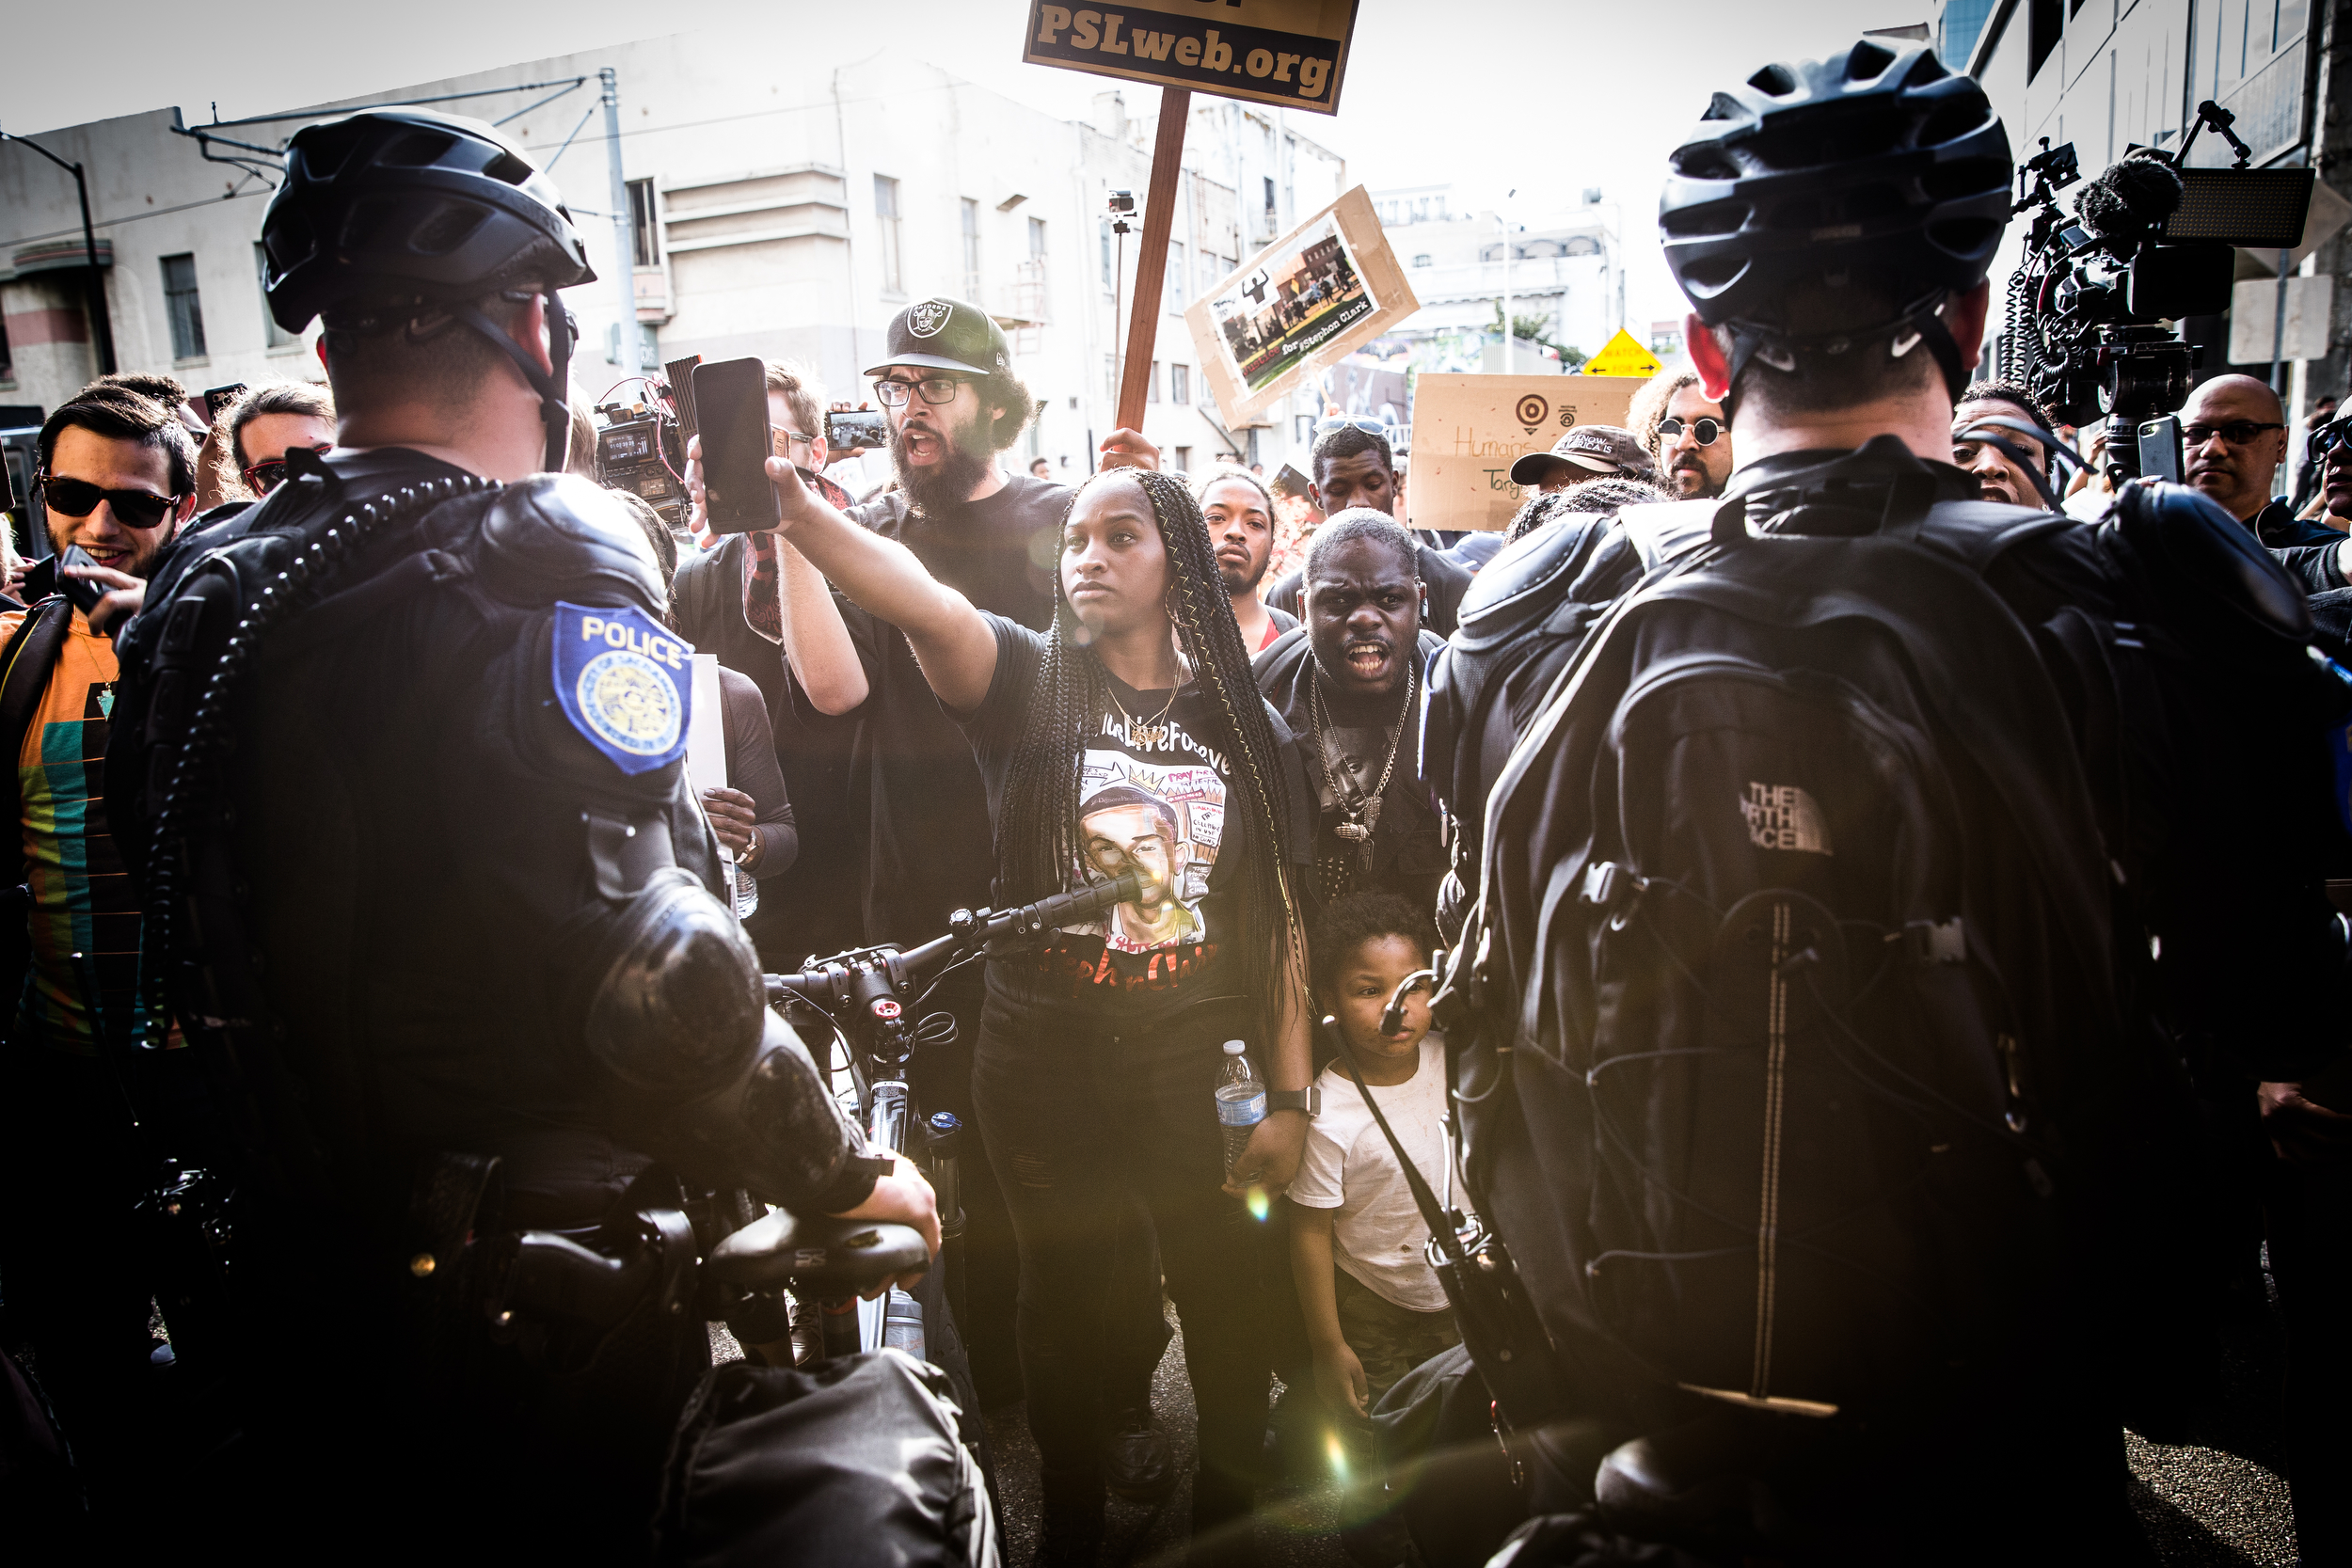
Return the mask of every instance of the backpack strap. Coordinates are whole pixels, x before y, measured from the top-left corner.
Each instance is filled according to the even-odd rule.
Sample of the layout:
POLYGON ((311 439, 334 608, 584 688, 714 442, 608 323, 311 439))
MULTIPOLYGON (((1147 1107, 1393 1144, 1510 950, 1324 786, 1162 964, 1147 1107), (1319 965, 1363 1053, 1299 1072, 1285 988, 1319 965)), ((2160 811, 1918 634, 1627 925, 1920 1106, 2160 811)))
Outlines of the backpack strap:
MULTIPOLYGON (((8 783, 0 788, 0 795, 13 802, 8 820, 14 821, 22 816, 22 780, 15 764, 69 634, 72 613, 72 602, 59 593, 35 605, 0 652, 0 739, 9 742, 5 769, 8 783)), ((19 832, 11 835, 9 886, 23 879, 23 837, 19 832)))

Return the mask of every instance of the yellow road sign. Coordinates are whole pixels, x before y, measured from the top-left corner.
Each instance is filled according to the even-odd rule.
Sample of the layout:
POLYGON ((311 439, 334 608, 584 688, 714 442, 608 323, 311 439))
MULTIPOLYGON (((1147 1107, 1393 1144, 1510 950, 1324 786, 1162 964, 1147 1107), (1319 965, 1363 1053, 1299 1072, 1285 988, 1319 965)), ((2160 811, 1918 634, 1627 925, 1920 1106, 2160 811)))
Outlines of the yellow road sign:
POLYGON ((1627 331, 1621 328, 1599 352, 1582 367, 1581 373, 1590 375, 1647 377, 1657 374, 1661 368, 1659 360, 1645 349, 1627 331))

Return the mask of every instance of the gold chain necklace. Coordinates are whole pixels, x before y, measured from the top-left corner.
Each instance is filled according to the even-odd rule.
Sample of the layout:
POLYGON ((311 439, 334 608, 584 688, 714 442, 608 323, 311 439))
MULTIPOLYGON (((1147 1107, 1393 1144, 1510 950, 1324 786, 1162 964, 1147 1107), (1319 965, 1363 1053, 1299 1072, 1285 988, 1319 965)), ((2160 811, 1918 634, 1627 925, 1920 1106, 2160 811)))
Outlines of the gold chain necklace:
POLYGON ((1168 737, 1168 727, 1161 722, 1167 717, 1181 689, 1181 669, 1178 685, 1170 689, 1167 702, 1150 720, 1138 723, 1120 702, 1106 672, 1105 692, 1125 726, 1129 744, 1150 749, 1163 745, 1168 737))

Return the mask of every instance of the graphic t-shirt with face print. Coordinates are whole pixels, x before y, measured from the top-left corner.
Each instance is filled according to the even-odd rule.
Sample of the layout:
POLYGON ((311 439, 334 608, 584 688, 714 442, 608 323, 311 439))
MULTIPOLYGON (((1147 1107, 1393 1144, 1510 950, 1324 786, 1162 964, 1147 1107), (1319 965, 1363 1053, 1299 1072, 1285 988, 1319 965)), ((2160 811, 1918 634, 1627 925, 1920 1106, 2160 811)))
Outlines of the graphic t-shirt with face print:
MULTIPOLYGON (((1076 807, 1075 855, 1066 887, 1099 883, 1134 869, 1144 883, 1141 899, 1117 906, 1105 917, 1057 930, 1032 947, 994 954, 988 967, 991 995, 1016 1008, 1082 1009, 1138 1023, 1203 998, 1236 995, 1237 968, 1227 959, 1239 937, 1233 859, 1264 837, 1244 822, 1232 769, 1247 763, 1225 753, 1213 694, 1193 684, 1176 691, 1136 691, 1112 679, 1112 697, 1084 740, 1076 807)), ((1017 623, 991 615, 1000 655, 990 692, 964 723, 987 786, 992 825, 1002 821, 1007 774, 1031 709, 1047 639, 1017 623)))

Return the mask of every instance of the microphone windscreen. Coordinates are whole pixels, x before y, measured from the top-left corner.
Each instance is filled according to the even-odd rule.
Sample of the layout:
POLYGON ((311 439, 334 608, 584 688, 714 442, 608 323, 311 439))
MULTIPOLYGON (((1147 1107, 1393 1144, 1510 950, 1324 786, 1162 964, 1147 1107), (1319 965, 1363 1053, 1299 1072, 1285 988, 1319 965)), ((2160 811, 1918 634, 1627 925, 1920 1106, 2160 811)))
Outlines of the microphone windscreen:
POLYGON ((2132 238, 2158 225, 2179 207, 2184 187, 2177 172, 2167 163, 2155 158, 2127 157, 2090 182, 2076 199, 2076 211, 2088 230, 2105 239, 2132 238))

